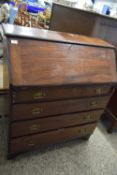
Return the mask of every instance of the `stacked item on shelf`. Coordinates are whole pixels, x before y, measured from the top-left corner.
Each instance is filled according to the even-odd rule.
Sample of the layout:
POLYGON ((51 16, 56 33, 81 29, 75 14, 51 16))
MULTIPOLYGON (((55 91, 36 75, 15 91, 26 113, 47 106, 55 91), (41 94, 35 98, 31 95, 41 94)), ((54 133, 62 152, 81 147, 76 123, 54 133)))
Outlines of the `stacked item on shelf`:
POLYGON ((44 3, 44 1, 37 0, 33 0, 23 1, 15 0, 17 1, 13 1, 9 3, 11 4, 13 9, 15 9, 17 5, 17 7, 18 11, 16 15, 14 20, 10 21, 11 24, 16 23, 14 24, 30 27, 34 27, 39 28, 44 27, 42 28, 47 28, 46 25, 47 24, 48 24, 50 19, 51 13, 51 9, 48 3, 44 3))

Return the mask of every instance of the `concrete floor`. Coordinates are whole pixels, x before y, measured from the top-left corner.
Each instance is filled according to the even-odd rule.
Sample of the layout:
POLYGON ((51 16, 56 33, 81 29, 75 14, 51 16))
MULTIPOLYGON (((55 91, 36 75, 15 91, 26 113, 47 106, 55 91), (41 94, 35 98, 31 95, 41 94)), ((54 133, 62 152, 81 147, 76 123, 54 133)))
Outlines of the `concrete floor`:
POLYGON ((89 141, 83 141, 79 140, 73 141, 66 143, 57 145, 51 148, 51 147, 44 150, 27 153, 21 155, 12 160, 6 160, 5 156, 4 147, 2 128, 2 126, 0 123, 0 175, 117 175, 117 132, 115 132, 111 135, 107 134, 105 128, 104 128, 101 123, 96 129, 92 136, 90 137, 89 141))

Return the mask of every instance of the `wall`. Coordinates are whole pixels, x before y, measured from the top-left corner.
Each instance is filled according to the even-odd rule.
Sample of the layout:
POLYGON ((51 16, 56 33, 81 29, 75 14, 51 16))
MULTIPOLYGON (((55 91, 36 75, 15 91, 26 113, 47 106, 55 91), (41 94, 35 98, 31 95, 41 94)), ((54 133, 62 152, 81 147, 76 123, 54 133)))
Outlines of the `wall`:
POLYGON ((112 9, 115 8, 113 9, 117 8, 117 0, 102 0, 104 1, 100 0, 97 0, 95 1, 94 10, 95 8, 97 12, 101 13, 104 5, 109 5, 112 9))
MULTIPOLYGON (((91 0, 53 0, 53 2, 56 2, 64 5, 71 6, 71 7, 74 6, 75 8, 84 9, 86 8, 86 4, 85 6, 86 2, 89 6, 90 7, 86 9, 89 10, 93 10, 99 13, 102 13, 103 7, 105 5, 107 5, 112 8, 110 8, 111 12, 112 10, 117 11, 117 0, 95 0, 95 2, 94 6, 91 6, 91 0), (73 2, 76 2, 78 3, 74 3, 74 4, 73 6, 73 2), (71 1, 72 3, 69 2, 71 1)), ((116 15, 111 15, 117 17, 117 13, 116 11, 116 15)))

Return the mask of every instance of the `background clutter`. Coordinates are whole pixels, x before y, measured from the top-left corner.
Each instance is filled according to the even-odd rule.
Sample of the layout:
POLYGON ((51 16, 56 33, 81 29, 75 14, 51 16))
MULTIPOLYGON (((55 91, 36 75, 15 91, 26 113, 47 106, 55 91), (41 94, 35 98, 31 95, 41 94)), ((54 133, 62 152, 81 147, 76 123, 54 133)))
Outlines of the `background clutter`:
POLYGON ((0 3, 2 2, 2 4, 0 10, 0 23, 4 22, 5 23, 15 24, 30 27, 44 28, 48 29, 49 27, 48 28, 50 21, 51 17, 52 5, 53 2, 68 6, 86 10, 89 11, 93 11, 97 13, 100 13, 104 15, 109 15, 113 17, 117 18, 117 3, 115 3, 115 0, 110 1, 106 0, 103 1, 99 0, 5 0, 1 0, 0 3))
POLYGON ((15 24, 29 27, 46 28, 48 28, 48 25, 50 21, 51 13, 52 3, 51 1, 37 0, 11 0, 13 1, 9 1, 9 3, 3 3, 5 4, 1 5, 0 12, 0 22, 4 22, 5 23, 7 22, 11 24, 15 24))

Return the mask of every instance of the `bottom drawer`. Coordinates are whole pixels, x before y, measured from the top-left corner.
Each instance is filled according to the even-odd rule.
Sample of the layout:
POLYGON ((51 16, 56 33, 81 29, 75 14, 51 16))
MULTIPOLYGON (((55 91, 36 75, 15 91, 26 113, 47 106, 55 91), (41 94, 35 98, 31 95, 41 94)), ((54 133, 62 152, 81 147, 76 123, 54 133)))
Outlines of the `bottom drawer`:
POLYGON ((11 140, 10 150, 10 154, 13 154, 21 152, 35 148, 40 147, 46 146, 52 144, 62 141, 63 141, 80 137, 91 134, 95 128, 96 127, 96 123, 94 123, 92 124, 85 125, 78 127, 73 127, 65 129, 61 129, 49 132, 41 133, 42 134, 37 134, 14 139, 11 140))

